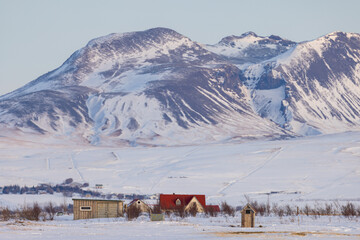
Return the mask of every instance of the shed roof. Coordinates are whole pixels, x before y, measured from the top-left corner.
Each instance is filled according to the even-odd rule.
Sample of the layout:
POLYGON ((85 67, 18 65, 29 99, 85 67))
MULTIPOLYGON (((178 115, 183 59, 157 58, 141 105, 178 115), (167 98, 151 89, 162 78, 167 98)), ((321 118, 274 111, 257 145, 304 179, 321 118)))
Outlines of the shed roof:
POLYGON ((99 201, 114 202, 123 202, 125 201, 114 199, 109 199, 111 200, 106 199, 102 199, 90 198, 75 198, 71 199, 74 201, 75 200, 90 201, 99 201))
POLYGON ((138 201, 142 202, 143 204, 147 205, 149 205, 140 199, 134 199, 127 205, 130 206, 134 203, 138 201))
POLYGON ((245 210, 250 210, 254 212, 255 213, 257 212, 255 210, 249 203, 247 204, 246 205, 241 211, 242 214, 245 210))

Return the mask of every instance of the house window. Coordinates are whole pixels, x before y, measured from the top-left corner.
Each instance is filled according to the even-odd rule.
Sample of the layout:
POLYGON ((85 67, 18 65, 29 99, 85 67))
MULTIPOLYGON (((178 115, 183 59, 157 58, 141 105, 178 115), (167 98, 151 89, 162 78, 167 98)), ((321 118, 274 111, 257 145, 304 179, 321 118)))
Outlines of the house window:
POLYGON ((142 202, 138 201, 136 202, 139 204, 142 202))
POLYGON ((176 206, 180 206, 181 204, 181 200, 179 199, 177 199, 175 203, 176 203, 176 206))
POLYGON ((251 210, 246 210, 246 214, 251 214, 251 210))
POLYGON ((92 210, 91 206, 81 206, 80 209, 80 211, 91 211, 92 210))

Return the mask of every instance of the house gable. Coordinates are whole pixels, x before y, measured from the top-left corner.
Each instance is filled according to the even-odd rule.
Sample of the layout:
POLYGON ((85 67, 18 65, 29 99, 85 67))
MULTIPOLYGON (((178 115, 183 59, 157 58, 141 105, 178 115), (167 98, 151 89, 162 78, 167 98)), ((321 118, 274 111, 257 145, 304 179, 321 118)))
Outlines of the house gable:
POLYGON ((191 209, 191 207, 195 204, 197 211, 198 212, 204 212, 204 206, 200 203, 196 197, 197 196, 194 196, 187 205, 184 210, 187 212, 191 209))
POLYGON ((136 207, 140 209, 141 212, 150 212, 151 209, 150 208, 147 204, 142 201, 138 199, 137 199, 133 200, 133 201, 129 203, 128 208, 136 207))

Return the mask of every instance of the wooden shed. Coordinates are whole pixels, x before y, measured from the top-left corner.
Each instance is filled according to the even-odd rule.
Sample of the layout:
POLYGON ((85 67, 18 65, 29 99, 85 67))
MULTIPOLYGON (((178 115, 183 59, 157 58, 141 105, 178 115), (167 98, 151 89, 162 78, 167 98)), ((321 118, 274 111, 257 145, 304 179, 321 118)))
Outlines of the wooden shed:
POLYGON ((73 204, 74 220, 82 219, 99 218, 114 218, 118 217, 123 216, 123 201, 119 200, 92 199, 73 199, 73 204))
POLYGON ((248 227, 248 228, 256 226, 255 225, 255 216, 256 212, 250 204, 247 204, 241 211, 241 226, 244 227, 248 227))

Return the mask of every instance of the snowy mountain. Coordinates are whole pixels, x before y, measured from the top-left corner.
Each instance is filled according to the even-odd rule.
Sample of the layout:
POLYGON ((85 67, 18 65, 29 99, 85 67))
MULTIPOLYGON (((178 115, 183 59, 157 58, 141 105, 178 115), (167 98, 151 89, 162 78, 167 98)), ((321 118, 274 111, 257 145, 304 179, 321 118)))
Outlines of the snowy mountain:
POLYGON ((77 51, 59 68, 42 76, 19 89, 0 98, 0 121, 3 128, 46 134, 72 136, 87 140, 94 144, 100 143, 115 142, 168 143, 186 143, 204 141, 212 141, 237 137, 244 138, 255 138, 267 136, 276 137, 289 135, 285 131, 272 122, 257 115, 253 110, 249 101, 247 89, 240 79, 240 70, 227 61, 173 30, 162 28, 156 28, 145 31, 121 34, 113 34, 90 41, 85 47, 77 51))
POLYGON ((269 60, 250 66, 243 71, 242 79, 250 90, 254 108, 260 115, 272 120, 287 129, 303 135, 311 135, 319 133, 329 133, 356 130, 360 130, 360 90, 359 86, 360 80, 360 34, 335 32, 311 41, 300 43, 285 53, 269 60))
POLYGON ((0 97, 0 126, 3 135, 21 136, 26 133, 36 136, 58 137, 81 140, 86 143, 109 145, 116 144, 193 144, 235 139, 280 138, 290 136, 359 130, 360 101, 359 97, 360 57, 360 38, 358 34, 336 32, 312 41, 297 43, 276 36, 262 37, 251 32, 238 36, 225 37, 217 44, 211 46, 199 44, 172 30, 164 28, 155 28, 144 31, 120 34, 112 34, 92 40, 83 48, 75 52, 62 66, 44 75, 15 91, 0 97))

